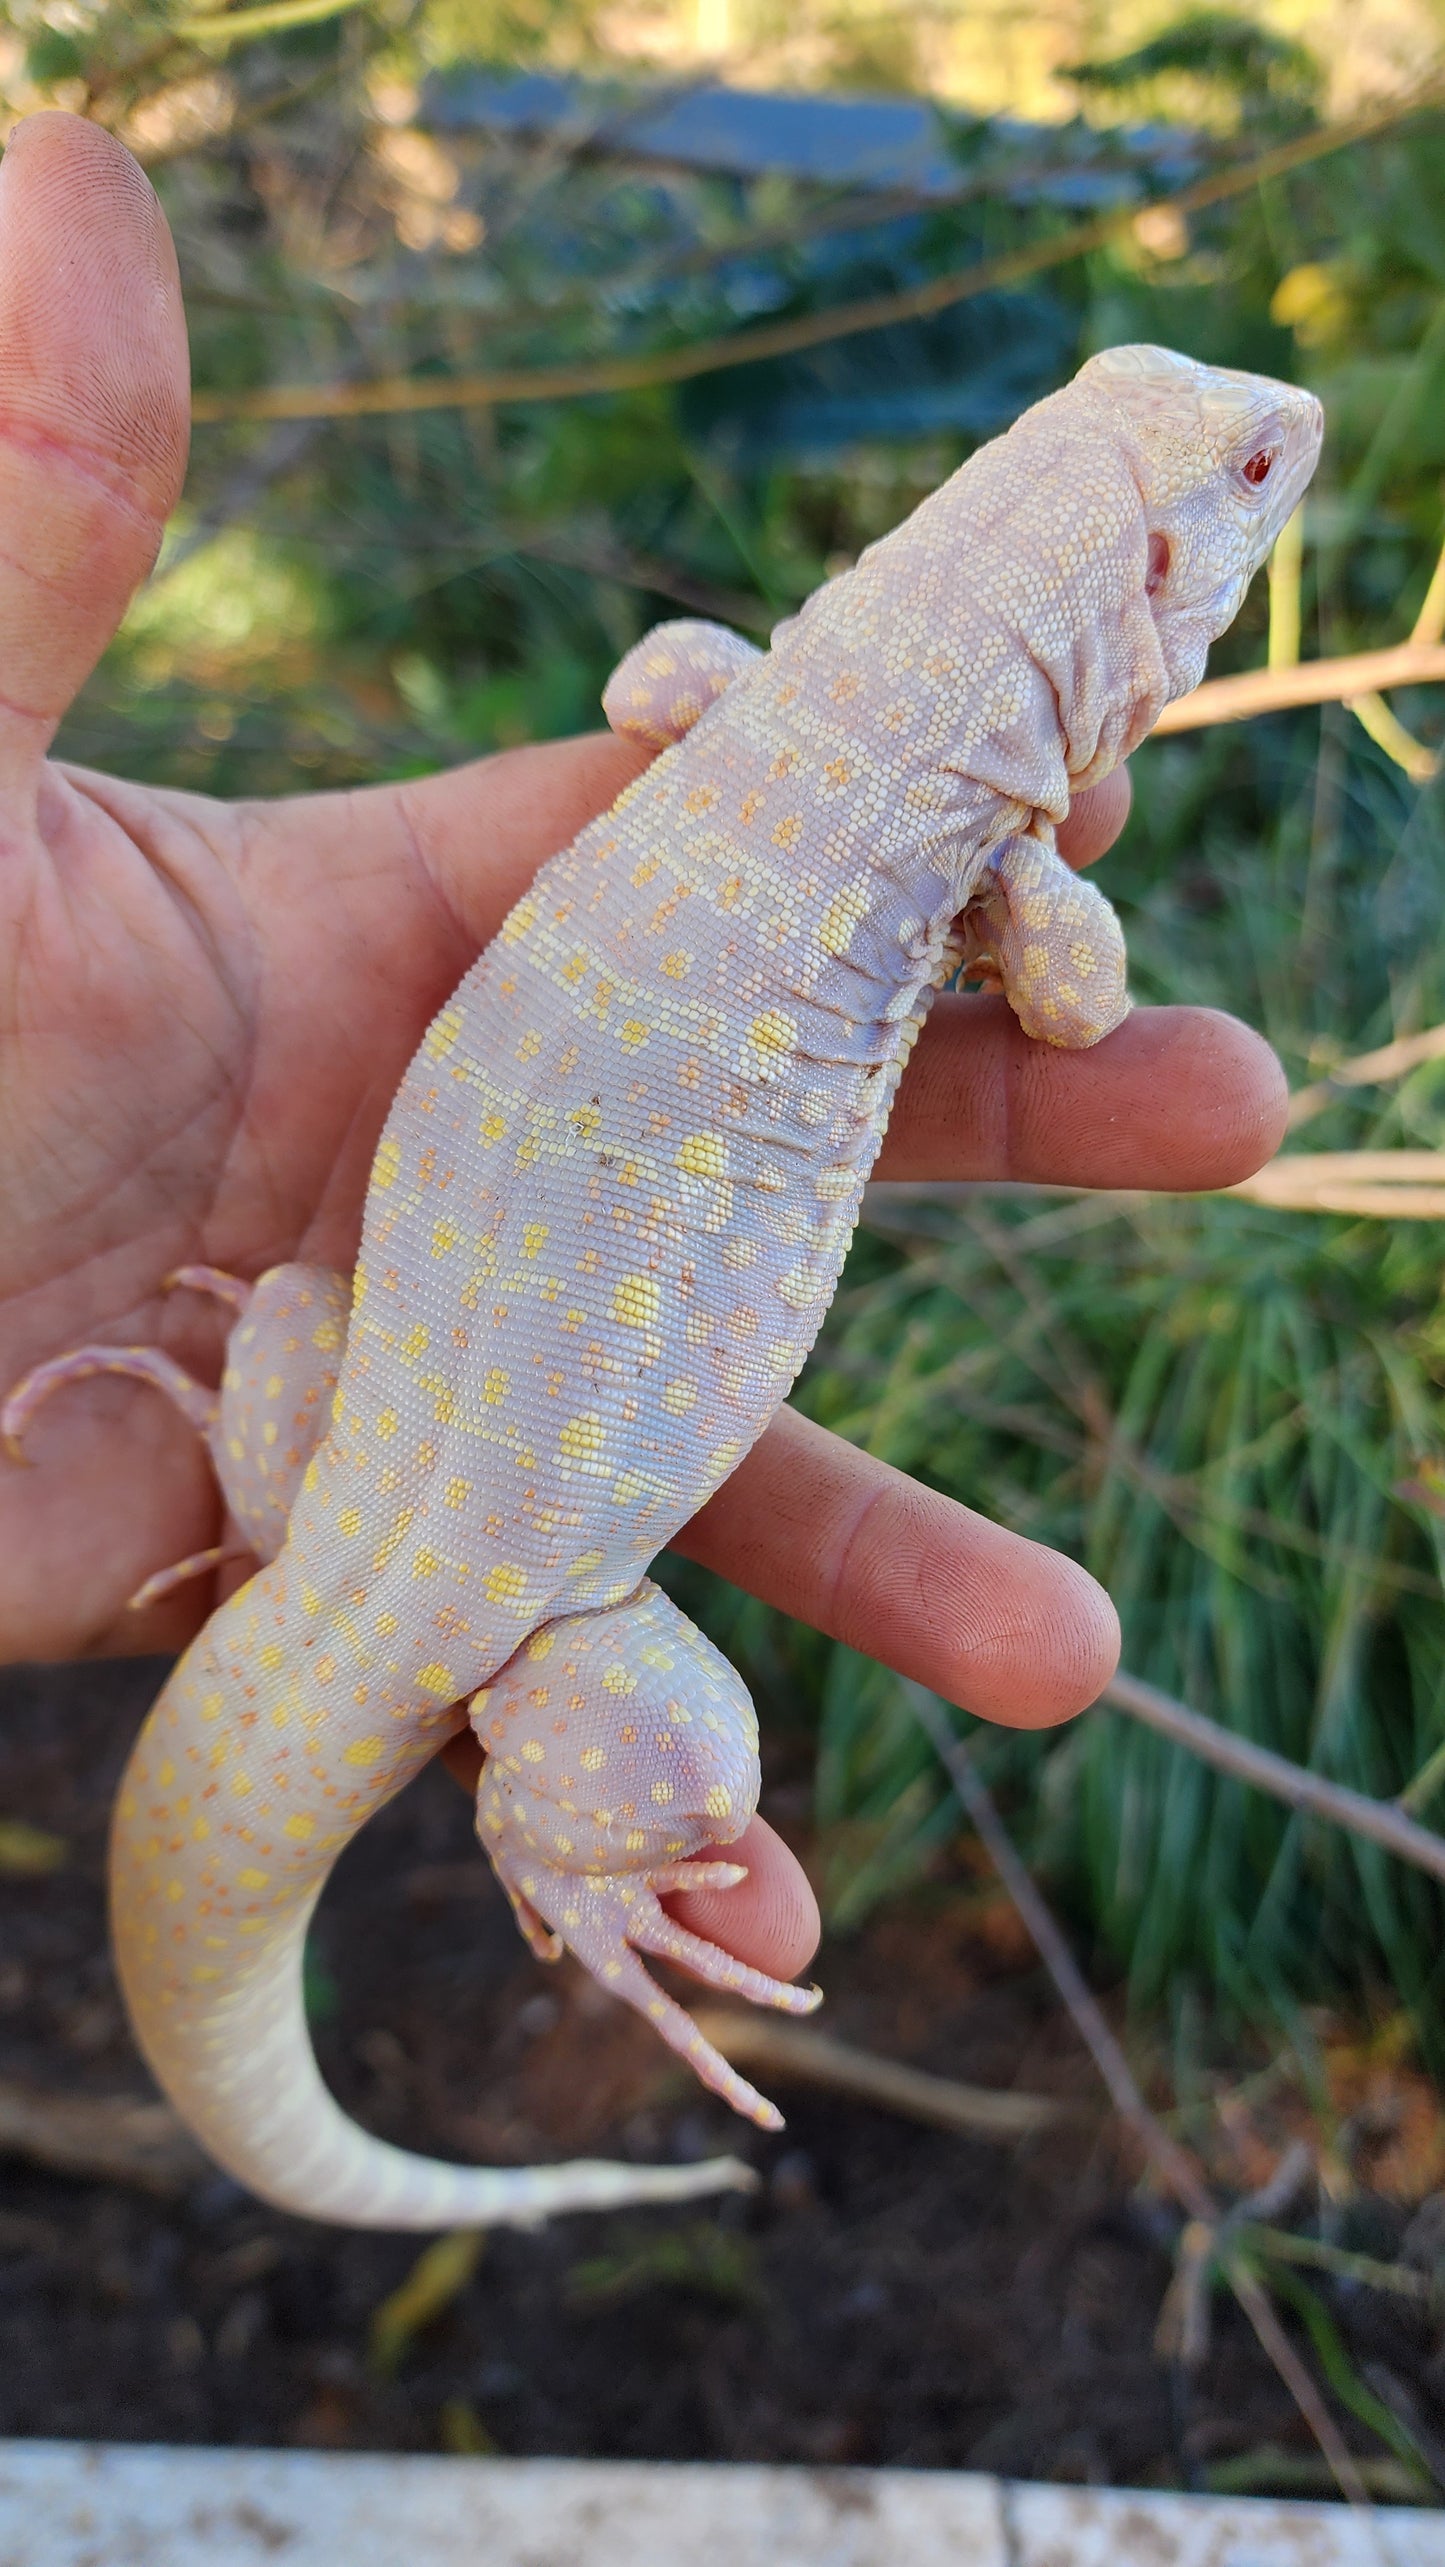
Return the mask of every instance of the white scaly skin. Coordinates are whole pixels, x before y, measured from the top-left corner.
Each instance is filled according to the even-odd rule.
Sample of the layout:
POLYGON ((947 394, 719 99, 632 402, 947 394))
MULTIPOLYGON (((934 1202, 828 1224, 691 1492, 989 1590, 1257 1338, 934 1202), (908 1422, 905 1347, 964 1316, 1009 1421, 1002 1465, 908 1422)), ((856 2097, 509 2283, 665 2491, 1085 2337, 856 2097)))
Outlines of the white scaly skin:
MULTIPOLYGON (((304 1932, 328 1872, 349 1837, 470 1715, 485 1750, 478 1828, 527 1934, 544 1955, 568 1945, 693 2061, 704 2081, 767 2125, 777 2118, 661 1995, 636 1955, 682 1957, 720 1986, 803 2011, 814 1993, 781 1986, 697 1942, 670 1921, 659 1897, 689 1880, 733 1875, 696 1858, 742 1833, 757 1799, 756 1728, 736 1675, 642 1573, 760 1434, 799 1371, 830 1298, 894 1094, 931 994, 966 955, 1003 986, 1027 1031, 1071 1046, 1100 1040, 1126 1011, 1122 946, 1109 906, 1053 848, 1072 790, 1100 779, 1197 679, 1309 477, 1321 423, 1307 394, 1140 348, 1095 358, 776 634, 768 655, 700 626, 663 628, 624 662, 607 691, 613 726, 677 741, 603 818, 554 858, 443 1010, 404 1079, 377 1153, 330 1427, 305 1466, 281 1549, 214 1617, 176 1669, 137 1742, 117 1810, 112 1916, 120 1970, 142 2048, 184 2119, 239 2179, 285 2207, 321 2218, 403 2228, 545 2216, 551 2209, 669 2196, 741 2179, 732 2160, 704 2168, 462 2169, 408 2157, 348 2123, 320 2086, 299 1998, 304 1932)), ((298 1269, 266 1280, 292 1318, 286 1365, 268 1371, 269 1330, 254 1310, 233 1342, 232 1407, 261 1421, 231 1440, 210 1422, 234 1509, 272 1545, 280 1524, 274 1466, 264 1508, 245 1475, 296 1418, 298 1468, 325 1401, 308 1393, 298 1269), (268 1398, 287 1413, 265 1449, 268 1398)))

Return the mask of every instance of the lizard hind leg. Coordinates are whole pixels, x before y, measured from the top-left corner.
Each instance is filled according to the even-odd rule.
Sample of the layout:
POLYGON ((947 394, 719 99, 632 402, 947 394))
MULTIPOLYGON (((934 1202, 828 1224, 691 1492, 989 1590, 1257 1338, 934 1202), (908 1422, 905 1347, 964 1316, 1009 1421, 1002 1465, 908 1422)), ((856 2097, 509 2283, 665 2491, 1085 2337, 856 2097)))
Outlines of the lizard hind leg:
POLYGON ((612 731, 660 750, 680 740, 739 675, 758 665, 765 654, 725 627, 701 620, 682 619, 657 626, 624 657, 608 681, 601 700, 605 717, 612 731))
POLYGON ((146 1381, 169 1398, 206 1442, 236 1535, 153 1573, 128 1602, 137 1611, 188 1581, 248 1552, 268 1561, 279 1551, 301 1477, 328 1420, 347 1327, 351 1293, 346 1278, 327 1269, 292 1264, 269 1269, 254 1285, 210 1266, 186 1265, 165 1278, 165 1288, 182 1287, 209 1294, 235 1313, 219 1394, 197 1380, 163 1350, 148 1346, 86 1345, 40 1363, 15 1384, 0 1407, 0 1437, 13 1461, 24 1462, 23 1436, 38 1409, 64 1384, 108 1374, 146 1381))
POLYGON ((698 1857, 740 1835, 754 1812, 759 1785, 756 1720, 741 1678, 660 1590, 645 1581, 625 1604, 600 1613, 568 1617, 539 1629, 469 1708, 472 1724, 486 1754, 477 1797, 477 1830, 534 1952, 549 1960, 569 1948, 607 1989, 641 2012, 711 2090, 765 2128, 781 2128, 780 2116, 703 2037, 686 2011, 657 1986, 639 1956, 644 1952, 675 1961, 710 1985, 795 2014, 813 2010, 820 1993, 772 1978, 684 1930, 660 1903, 671 1890, 736 1884, 743 1867, 698 1857))
POLYGON ((343 1274, 317 1266, 292 1263, 270 1268, 259 1279, 228 1342, 218 1423, 211 1447, 228 1507, 251 1549, 265 1562, 279 1552, 304 1472, 329 1422, 349 1324, 352 1286, 343 1274))

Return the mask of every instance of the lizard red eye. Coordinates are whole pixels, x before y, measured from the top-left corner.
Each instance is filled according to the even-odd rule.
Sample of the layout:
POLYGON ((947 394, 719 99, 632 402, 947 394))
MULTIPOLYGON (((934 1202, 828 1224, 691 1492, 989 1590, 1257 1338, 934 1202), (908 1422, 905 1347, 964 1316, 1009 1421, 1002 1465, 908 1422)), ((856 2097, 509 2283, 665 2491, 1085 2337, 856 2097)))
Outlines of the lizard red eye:
POLYGON ((1277 448, 1267 447, 1258 450, 1248 458, 1242 467, 1243 478, 1251 487, 1258 488, 1267 481, 1277 457, 1277 448))

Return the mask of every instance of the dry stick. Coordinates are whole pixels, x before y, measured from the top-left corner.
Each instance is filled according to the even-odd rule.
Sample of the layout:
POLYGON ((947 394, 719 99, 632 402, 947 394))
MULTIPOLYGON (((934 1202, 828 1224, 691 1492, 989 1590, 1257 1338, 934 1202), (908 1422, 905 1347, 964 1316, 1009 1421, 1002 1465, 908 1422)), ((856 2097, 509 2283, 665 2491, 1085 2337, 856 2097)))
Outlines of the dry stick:
POLYGON ((1369 652, 1252 671, 1208 681, 1163 709, 1154 725, 1155 737, 1247 718, 1264 712, 1341 701, 1395 687, 1445 681, 1445 645, 1409 641, 1369 652))
POLYGON ((1411 643, 1418 644, 1438 643, 1445 635, 1445 541, 1442 542, 1433 573, 1410 636, 1411 643))
POLYGON ((1182 1746, 1211 1765, 1273 1795, 1298 1810, 1329 1821, 1375 1843, 1445 1882, 1445 1840, 1390 1803, 1382 1802, 1331 1781, 1227 1729, 1146 1682, 1120 1670, 1104 1689, 1101 1699, 1182 1746))
POLYGON ((389 377, 362 384, 279 385, 236 396, 198 394, 191 413, 196 424, 261 418, 344 417, 578 397, 667 385, 936 313, 987 291, 1013 284, 1092 252, 1131 229, 1141 213, 1170 207, 1185 215, 1248 192, 1260 184, 1375 135, 1441 100, 1442 91, 1430 86, 1218 172, 1146 205, 1116 208, 1066 232, 939 276, 914 289, 862 299, 781 323, 765 324, 655 354, 452 377, 389 377))
POLYGON ((1418 786, 1432 781, 1439 770, 1439 757, 1414 736, 1399 720, 1378 691, 1370 690, 1362 694, 1346 698, 1345 702, 1371 740, 1418 786))
POLYGON ((1336 1064, 1323 1078, 1296 1092, 1290 1099, 1287 1127, 1294 1130, 1323 1111, 1345 1088, 1386 1083, 1445 1053, 1445 1023, 1400 1038, 1379 1049, 1336 1064))
MULTIPOLYGON (((1433 780, 1439 768, 1439 758, 1403 726, 1377 690, 1371 690, 1361 696, 1345 699, 1369 737, 1418 785, 1433 780)), ((1443 543, 1409 640, 1414 645, 1439 643, 1445 630, 1445 545, 1443 543)))
POLYGON ((1320 1212, 1343 1212, 1375 1217, 1440 1219, 1445 1216, 1445 1153, 1397 1149, 1285 1154, 1222 1192, 1279 1209, 1320 1212))
POLYGON ((1313 2159, 1305 2143, 1296 2140, 1286 2152, 1265 2185, 1254 2194, 1235 2204, 1219 2226, 1211 2228, 1191 2219, 1180 2240, 1175 2275, 1161 2308, 1155 2336, 1156 2349, 1167 2359, 1181 2361, 1188 2369, 1196 2369, 1208 2355, 1210 2335, 1209 2283, 1211 2267, 1227 2260, 1226 2250, 1242 2228, 1285 2215, 1313 2173, 1313 2159))
MULTIPOLYGON (((905 1696, 929 1739, 1094 2061, 1121 2117, 1134 2133, 1150 2164, 1189 2216, 1217 2235, 1223 2224, 1221 2213, 1193 2157, 1170 2136, 1147 2105, 1121 2047, 1088 1988, 1051 1913, 1013 1845, 966 1747, 954 1736, 938 1699, 908 1680, 902 1680, 905 1696)), ((1260 2343, 1315 2436, 1344 2497, 1352 2506, 1370 2511, 1370 2499, 1358 2469, 1312 2379, 1290 2343, 1262 2286, 1234 2256, 1224 2257, 1223 2270, 1260 2343)))
POLYGON ((1009 2144, 1069 2118, 1071 2107, 1049 2097, 1017 2091, 989 2089, 927 2072, 768 2016, 709 2007, 695 2016, 699 2030, 731 2063, 759 2074, 816 2086, 926 2124, 976 2138, 1009 2144))
POLYGON ((161 2100, 126 2096, 104 2098, 48 2092, 0 2080, 0 2157, 14 2155, 64 2175, 136 2187, 165 2197, 183 2192, 211 2172, 209 2163, 169 2106, 161 2100))
POLYGON ((1266 663, 1271 670, 1297 664, 1300 658, 1304 509, 1301 502, 1279 533, 1267 564, 1269 615, 1266 663))

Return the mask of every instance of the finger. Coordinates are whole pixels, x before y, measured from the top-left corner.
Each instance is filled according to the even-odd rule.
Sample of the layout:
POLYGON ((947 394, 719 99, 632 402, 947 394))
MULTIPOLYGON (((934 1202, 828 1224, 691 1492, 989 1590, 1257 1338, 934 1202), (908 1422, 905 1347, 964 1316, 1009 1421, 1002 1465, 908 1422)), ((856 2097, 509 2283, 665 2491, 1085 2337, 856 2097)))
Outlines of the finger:
POLYGON ((949 995, 935 1002, 903 1083, 875 1173, 881 1178, 911 1181, 980 1179, 1190 1191, 1228 1186, 1250 1174, 1275 1152, 1283 1135, 1288 1099, 1283 1070, 1270 1048, 1248 1028, 1219 1011, 1181 1007, 1137 1010, 1090 1051, 1069 1051, 1029 1040, 1003 998, 949 995))
POLYGON ((704 1941, 717 1944, 741 1962, 777 1977, 790 1980, 802 1970, 817 1949, 822 1925, 812 1888, 797 1858, 764 1819, 755 1815, 742 1836, 726 1847, 704 1848, 696 1858, 735 1861, 747 1866, 747 1878, 733 1888, 674 1892, 660 1902, 678 1923, 704 1941))
POLYGON ((13 784, 34 774, 57 722, 110 638, 132 593, 151 565, 185 469, 189 395, 185 335, 174 249, 151 185, 125 148, 93 122, 52 111, 29 117, 14 130, 0 166, 0 766, 0 778, 13 784))
POLYGON ((759 1597, 986 1719, 1017 1728, 1051 1727, 1093 1703, 1117 1664, 1120 1630, 1104 1590, 1076 1563, 989 1521, 846 1443, 785 1406, 753 1450, 671 1546, 759 1597))
MULTIPOLYGON (((280 808, 303 817, 314 844, 316 828, 335 829, 353 850, 358 821, 366 838, 405 839, 405 854, 422 862, 431 883, 477 941, 487 941, 531 881, 541 860, 568 842, 642 772, 654 752, 611 734, 590 734, 514 750, 435 776, 350 796, 306 799, 280 808), (486 866, 478 865, 478 843, 486 844, 486 866)), ((1129 813, 1131 793, 1127 770, 1119 769, 1077 797, 1059 832, 1059 849, 1076 867, 1092 863, 1117 838, 1129 813)))
POLYGON ((371 856, 390 873, 397 865, 419 869, 430 892, 439 897, 472 951, 488 942, 548 856, 565 847, 645 769, 654 752, 605 732, 521 747, 435 776, 350 794, 300 797, 276 807, 275 818, 282 828, 300 830, 319 855, 371 856))
POLYGON ((1056 832, 1059 852, 1074 869, 1085 869, 1112 846, 1123 830, 1131 809, 1132 789, 1128 769, 1122 765, 1073 797, 1070 810, 1056 832))

